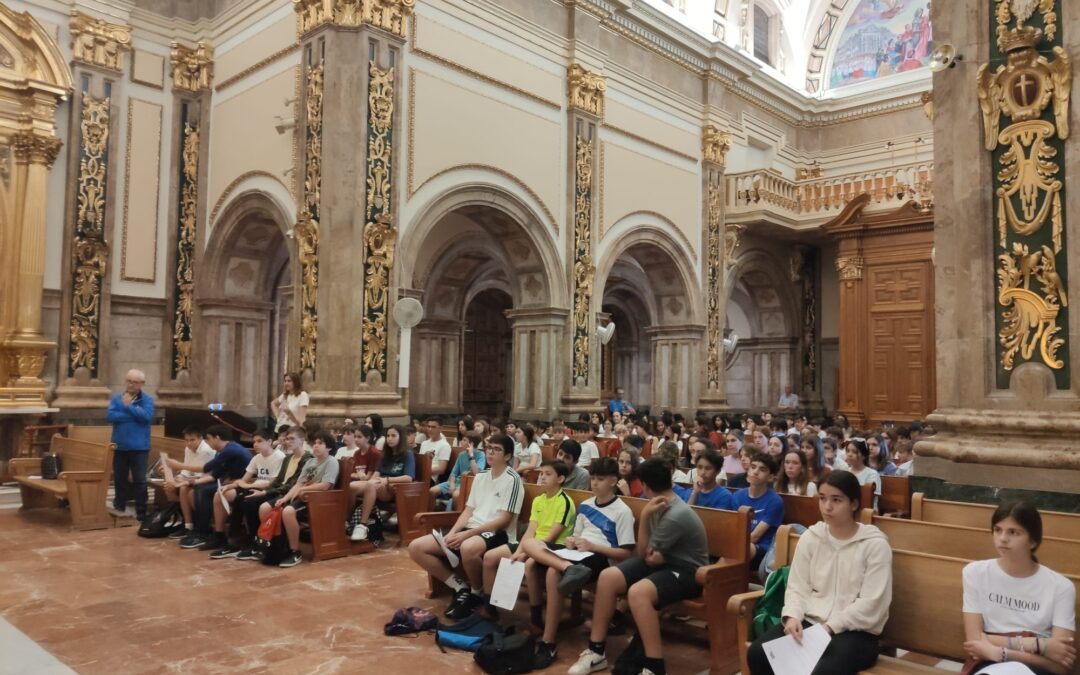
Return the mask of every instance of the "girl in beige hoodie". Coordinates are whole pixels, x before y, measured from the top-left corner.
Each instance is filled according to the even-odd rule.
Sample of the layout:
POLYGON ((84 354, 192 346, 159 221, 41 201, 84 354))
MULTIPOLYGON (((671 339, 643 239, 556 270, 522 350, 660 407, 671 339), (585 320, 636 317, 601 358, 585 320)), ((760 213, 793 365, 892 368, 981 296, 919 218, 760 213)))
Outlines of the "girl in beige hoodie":
POLYGON ((748 649, 748 664, 753 675, 773 675, 762 645, 787 633, 801 643, 803 628, 821 623, 832 636, 831 642, 813 671, 814 675, 837 675, 854 674, 875 665, 879 649, 879 637, 887 620, 892 591, 892 552, 886 537, 877 527, 858 523, 855 517, 860 508, 860 485, 854 475, 847 471, 838 470, 832 472, 820 485, 819 500, 823 521, 814 525, 801 536, 789 574, 781 624, 766 632, 748 649))

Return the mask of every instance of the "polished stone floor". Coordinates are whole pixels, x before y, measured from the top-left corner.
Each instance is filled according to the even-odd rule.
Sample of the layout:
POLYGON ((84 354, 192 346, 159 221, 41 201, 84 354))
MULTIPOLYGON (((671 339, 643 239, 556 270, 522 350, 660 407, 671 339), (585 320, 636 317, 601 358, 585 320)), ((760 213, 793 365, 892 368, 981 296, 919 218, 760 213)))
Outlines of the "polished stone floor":
MULTIPOLYGON (((211 561, 205 552, 179 550, 175 540, 140 540, 131 527, 85 532, 70 532, 64 513, 58 511, 2 509, 0 519, 0 616, 77 673, 353 673, 375 668, 382 673, 418 673, 438 666, 442 672, 480 673, 469 653, 441 653, 430 636, 387 638, 381 629, 396 608, 415 605, 441 612, 449 598, 424 598, 425 580, 403 550, 391 547, 371 554, 281 569, 235 560, 211 561)), ((703 632, 683 627, 668 641, 667 670, 674 675, 693 675, 707 670, 707 649, 703 632)), ((586 643, 585 627, 568 630, 561 638, 560 662, 545 672, 564 673, 586 643)), ((608 652, 618 655, 627 638, 611 638, 608 652)), ((20 654, 0 653, 0 661, 17 664, 20 654)), ((522 602, 514 618, 524 624, 528 613, 522 602)))

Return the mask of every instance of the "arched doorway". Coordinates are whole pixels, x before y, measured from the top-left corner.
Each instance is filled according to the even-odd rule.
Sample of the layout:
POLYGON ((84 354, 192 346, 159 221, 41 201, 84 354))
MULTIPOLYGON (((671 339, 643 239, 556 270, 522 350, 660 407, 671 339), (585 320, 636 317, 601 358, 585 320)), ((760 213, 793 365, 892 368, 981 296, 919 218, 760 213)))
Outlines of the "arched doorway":
POLYGON ((463 383, 462 402, 464 410, 493 417, 507 415, 509 411, 509 398, 513 341, 510 323, 505 314, 512 306, 512 299, 506 292, 491 288, 477 293, 469 303, 465 313, 463 360, 463 383))
POLYGON ((268 401, 279 391, 286 367, 289 339, 288 320, 293 312, 292 290, 294 274, 285 235, 287 221, 281 209, 268 196, 258 193, 249 193, 239 197, 228 207, 210 235, 196 302, 200 313, 203 393, 208 402, 221 402, 229 409, 253 418, 267 414, 268 401))

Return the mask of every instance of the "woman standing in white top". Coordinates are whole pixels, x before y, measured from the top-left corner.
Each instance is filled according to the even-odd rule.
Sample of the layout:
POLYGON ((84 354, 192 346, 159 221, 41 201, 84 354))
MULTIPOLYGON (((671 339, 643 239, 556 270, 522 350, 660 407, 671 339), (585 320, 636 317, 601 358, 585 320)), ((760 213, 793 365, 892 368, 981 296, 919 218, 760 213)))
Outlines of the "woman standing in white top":
POLYGON ((276 419, 275 430, 279 429, 283 426, 303 426, 306 419, 306 415, 309 402, 309 395, 303 389, 302 381, 300 375, 295 372, 289 372, 284 377, 284 392, 269 403, 276 419))
POLYGON ((999 558, 968 563, 963 572, 963 614, 966 640, 963 647, 970 658, 963 672, 977 672, 990 663, 1016 661, 1024 664, 1037 675, 1063 675, 1069 672, 1077 658, 1074 644, 1076 588, 1070 580, 1040 564, 1035 555, 1042 538, 1041 516, 1034 507, 1022 500, 999 505, 991 519, 994 542, 999 558))

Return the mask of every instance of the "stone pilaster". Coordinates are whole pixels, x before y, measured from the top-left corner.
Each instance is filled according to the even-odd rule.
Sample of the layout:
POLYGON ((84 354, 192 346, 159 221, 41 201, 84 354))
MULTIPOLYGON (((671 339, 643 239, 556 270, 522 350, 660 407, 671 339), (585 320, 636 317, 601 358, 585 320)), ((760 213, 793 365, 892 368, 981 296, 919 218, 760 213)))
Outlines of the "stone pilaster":
POLYGON ((462 384, 463 350, 465 322, 460 320, 431 318, 423 320, 413 331, 410 372, 409 409, 415 413, 444 413, 449 414, 462 412, 462 384))
POLYGON ((726 322, 726 303, 727 293, 725 287, 724 178, 726 155, 731 146, 731 135, 707 123, 702 130, 702 182, 705 262, 703 276, 706 324, 705 338, 703 342, 705 366, 699 405, 702 409, 714 411, 726 408, 724 329, 726 322))
POLYGON ((339 416, 378 412, 387 418, 406 415, 397 381, 398 328, 390 318, 396 293, 394 258, 398 233, 397 217, 401 198, 398 165, 402 159, 403 55, 404 37, 415 0, 294 0, 302 49, 303 97, 301 127, 304 194, 297 230, 300 344, 297 363, 310 383, 312 416, 339 416))
POLYGON ((652 409, 656 411, 668 410, 690 416, 696 411, 700 394, 699 386, 700 378, 696 375, 703 369, 701 344, 706 330, 703 325, 661 325, 644 329, 652 341, 653 361, 653 394, 652 409))
POLYGON ((566 342, 565 333, 568 310, 555 308, 530 308, 506 311, 506 316, 511 321, 513 338, 512 361, 514 375, 511 396, 511 416, 517 419, 550 419, 556 416, 559 404, 559 396, 563 389, 560 370, 553 367, 553 357, 566 342))

